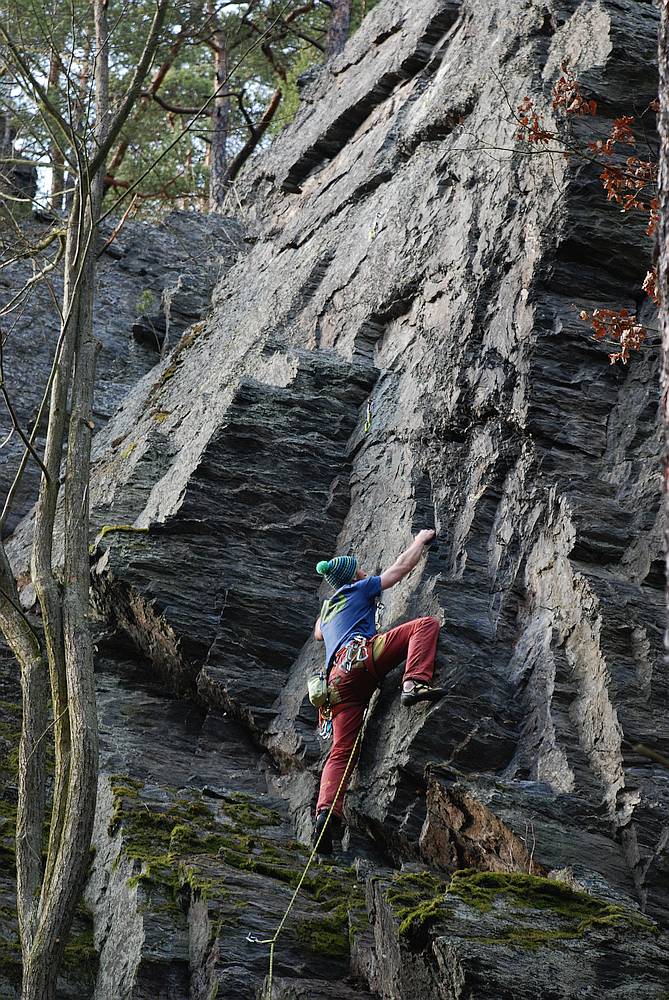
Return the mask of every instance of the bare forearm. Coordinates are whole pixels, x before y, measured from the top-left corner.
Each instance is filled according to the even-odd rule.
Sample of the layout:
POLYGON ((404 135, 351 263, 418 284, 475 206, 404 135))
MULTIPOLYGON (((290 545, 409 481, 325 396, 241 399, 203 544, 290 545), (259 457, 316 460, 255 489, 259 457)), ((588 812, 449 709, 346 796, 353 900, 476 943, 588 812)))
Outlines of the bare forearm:
POLYGON ((422 529, 417 535, 412 543, 398 558, 389 569, 381 573, 381 585, 384 590, 392 586, 407 575, 418 563, 424 551, 426 545, 430 543, 435 535, 434 529, 422 529))
POLYGON ((400 567, 407 573, 411 571, 417 564, 420 559, 426 544, 417 537, 408 548, 400 555, 396 561, 396 565, 400 567))

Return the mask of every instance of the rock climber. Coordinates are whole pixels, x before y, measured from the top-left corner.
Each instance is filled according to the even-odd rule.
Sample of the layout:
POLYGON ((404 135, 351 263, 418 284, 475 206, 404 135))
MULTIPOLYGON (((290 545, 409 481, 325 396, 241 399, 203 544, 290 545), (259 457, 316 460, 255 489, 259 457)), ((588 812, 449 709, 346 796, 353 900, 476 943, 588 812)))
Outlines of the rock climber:
POLYGON ((339 556, 317 564, 316 570, 336 592, 324 602, 314 630, 315 639, 325 642, 328 691, 333 743, 321 777, 320 792, 316 810, 315 841, 325 826, 318 850, 322 854, 331 854, 333 830, 341 820, 344 795, 355 761, 351 762, 328 823, 327 816, 345 772, 371 696, 386 674, 406 658, 400 702, 406 707, 422 701, 434 701, 447 694, 444 689, 431 686, 440 622, 436 617, 418 618, 376 635, 376 605, 382 591, 394 586, 416 566, 435 533, 431 528, 419 532, 412 543, 389 568, 377 576, 367 576, 358 566, 355 556, 339 556))

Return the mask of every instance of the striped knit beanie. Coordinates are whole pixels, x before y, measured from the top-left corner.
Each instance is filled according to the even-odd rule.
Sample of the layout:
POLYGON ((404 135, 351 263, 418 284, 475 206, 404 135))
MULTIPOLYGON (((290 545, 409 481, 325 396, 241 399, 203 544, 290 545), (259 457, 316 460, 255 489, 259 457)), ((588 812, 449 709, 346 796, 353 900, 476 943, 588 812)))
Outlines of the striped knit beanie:
POLYGON ((327 561, 322 561, 317 564, 316 570, 319 575, 324 576, 328 584, 335 589, 336 589, 352 581, 355 577, 357 570, 357 560, 355 556, 339 556, 327 561))

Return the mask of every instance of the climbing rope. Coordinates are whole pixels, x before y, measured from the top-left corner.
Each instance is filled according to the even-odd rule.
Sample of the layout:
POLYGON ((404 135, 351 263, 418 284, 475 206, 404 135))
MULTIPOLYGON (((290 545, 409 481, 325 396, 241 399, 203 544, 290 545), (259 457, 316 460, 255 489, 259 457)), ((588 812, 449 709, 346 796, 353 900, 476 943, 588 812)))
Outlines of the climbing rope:
POLYGON ((324 834, 330 821, 335 805, 344 785, 350 769, 362 735, 366 713, 363 719, 338 788, 327 814, 325 822, 315 843, 304 870, 292 895, 287 908, 272 938, 268 939, 260 939, 250 934, 246 936, 248 942, 257 944, 270 945, 268 980, 268 988, 265 1000, 272 1000, 273 972, 274 955, 275 945, 289 915, 317 852, 324 834))

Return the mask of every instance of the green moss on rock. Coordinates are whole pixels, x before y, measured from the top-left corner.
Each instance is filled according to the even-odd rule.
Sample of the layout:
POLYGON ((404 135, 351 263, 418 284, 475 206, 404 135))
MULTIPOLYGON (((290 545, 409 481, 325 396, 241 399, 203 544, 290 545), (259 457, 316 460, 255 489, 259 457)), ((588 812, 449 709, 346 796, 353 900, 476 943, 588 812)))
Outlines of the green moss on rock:
MULTIPOLYGON (((255 873, 295 889, 302 875, 310 853, 298 842, 272 839, 271 831, 282 823, 279 814, 241 793, 228 795, 211 805, 198 792, 184 798, 175 794, 160 803, 148 801, 141 783, 116 774, 111 781, 115 807, 108 827, 111 835, 122 829, 124 855, 138 863, 138 871, 129 880, 130 886, 139 887, 150 898, 155 889, 160 905, 173 905, 175 910, 181 908, 184 891, 198 894, 221 905, 221 919, 232 926, 248 903, 231 897, 223 876, 217 877, 216 859, 239 871, 255 873)), ((367 921, 362 888, 357 882, 354 869, 319 864, 309 871, 302 884, 302 894, 320 905, 313 919, 304 918, 288 931, 312 952, 342 959, 348 955, 350 937, 367 921)))
POLYGON ((511 945, 534 949, 564 940, 582 937, 586 933, 597 928, 626 926, 644 932, 657 933, 652 922, 634 912, 572 888, 564 883, 523 873, 464 870, 454 872, 449 884, 430 872, 404 873, 395 876, 385 894, 399 923, 399 936, 414 941, 432 925, 451 914, 456 900, 484 914, 493 910, 500 899, 516 908, 545 911, 559 921, 560 926, 547 928, 528 927, 520 920, 503 929, 498 936, 477 938, 485 943, 511 945))
POLYGON ((346 958, 349 953, 348 920, 348 913, 346 905, 342 903, 337 906, 333 912, 325 916, 315 918, 311 920, 303 919, 296 922, 295 929, 295 937, 306 946, 312 952, 334 958, 346 958))
POLYGON ((357 876, 354 867, 336 868, 332 866, 325 866, 320 870, 308 874, 303 884, 305 894, 321 904, 319 914, 310 919, 303 918, 295 923, 294 937, 308 947, 312 952, 334 958, 347 958, 354 936, 368 924, 363 888, 356 880, 357 876))
POLYGON ((447 883, 429 871, 421 872, 403 872, 395 876, 385 894, 399 923, 399 934, 401 938, 410 937, 432 924, 445 912, 444 905, 447 889, 447 883))
POLYGON ((16 779, 18 772, 18 751, 21 732, 21 707, 5 702, 0 709, 0 775, 6 779, 16 779))
MULTIPOLYGON (((73 925, 67 940, 59 973, 62 977, 92 986, 97 973, 98 957, 94 944, 92 915, 81 903, 76 910, 73 925)), ((0 934, 0 971, 10 982, 18 984, 21 980, 21 956, 16 913, 8 907, 0 907, 0 921, 5 928, 0 934), (7 935, 7 924, 12 928, 11 936, 7 935)))
POLYGON ((97 953, 94 945, 93 930, 91 926, 71 934, 65 947, 64 956, 64 968, 72 970, 79 969, 90 970, 97 963, 97 953))
POLYGON ((281 818, 278 813, 258 804, 249 796, 242 793, 233 793, 225 798, 225 812, 235 823, 247 829, 259 829, 264 827, 281 825, 281 818))
POLYGON ((217 817, 198 792, 189 798, 175 797, 165 804, 147 803, 142 797, 142 783, 116 774, 111 780, 114 808, 109 824, 109 832, 113 835, 122 824, 125 856, 142 864, 141 871, 130 878, 130 885, 147 887, 153 882, 176 895, 186 883, 192 889, 208 895, 220 895, 223 886, 208 876, 198 874, 198 859, 219 858, 239 870, 259 872, 284 881, 292 881, 297 871, 294 865, 286 865, 286 855, 275 844, 258 834, 258 830, 281 823, 278 814, 254 802, 249 796, 233 795, 220 801, 221 816, 217 817))
MULTIPOLYGON (((107 524, 101 526, 94 540, 89 546, 89 554, 93 555, 103 538, 107 535, 113 533, 148 533, 148 527, 139 527, 127 524, 107 524)), ((123 457, 128 457, 136 445, 132 445, 126 454, 125 452, 123 457)))
POLYGON ((574 889, 562 882, 523 873, 482 872, 470 870, 454 872, 448 894, 457 897, 465 903, 483 912, 491 910, 500 894, 517 906, 539 910, 546 910, 574 924, 577 936, 596 926, 617 926, 624 924, 646 930, 653 930, 654 926, 649 920, 619 905, 609 903, 587 893, 574 889))
POLYGON ((170 359, 170 364, 166 367, 152 387, 148 397, 148 402, 154 403, 165 384, 176 375, 184 360, 182 356, 195 342, 206 327, 206 322, 197 322, 184 333, 172 352, 170 359))
MULTIPOLYGON (((18 764, 22 709, 20 704, 2 700, 0 704, 0 871, 14 878, 15 868, 16 787, 18 776, 18 764)), ((1 940, 0 944, 4 949, 4 944, 1 940)))

